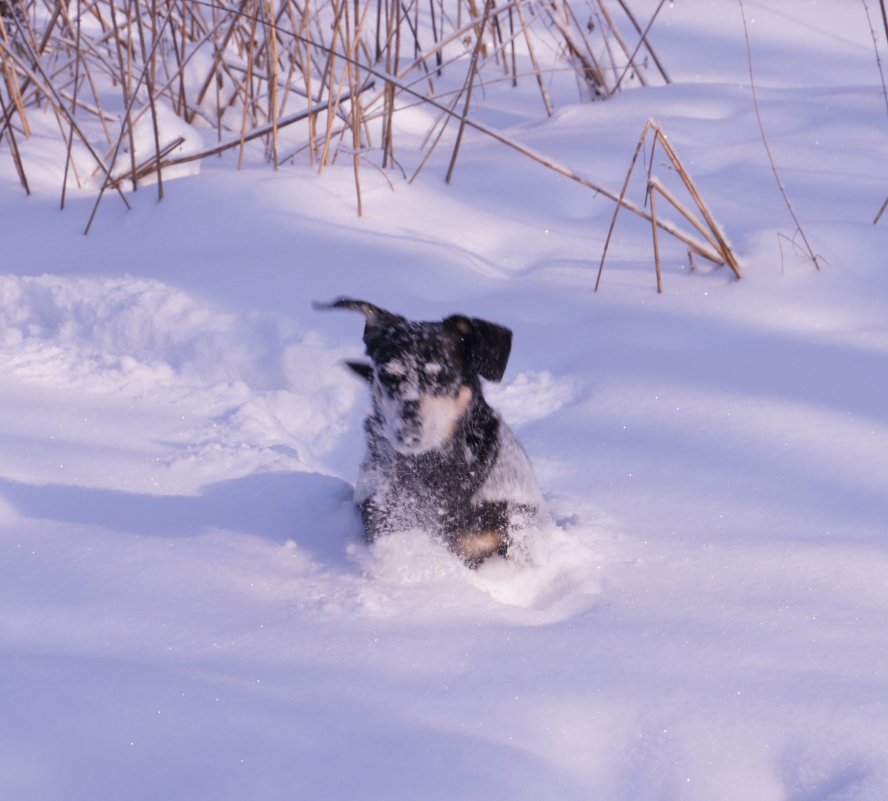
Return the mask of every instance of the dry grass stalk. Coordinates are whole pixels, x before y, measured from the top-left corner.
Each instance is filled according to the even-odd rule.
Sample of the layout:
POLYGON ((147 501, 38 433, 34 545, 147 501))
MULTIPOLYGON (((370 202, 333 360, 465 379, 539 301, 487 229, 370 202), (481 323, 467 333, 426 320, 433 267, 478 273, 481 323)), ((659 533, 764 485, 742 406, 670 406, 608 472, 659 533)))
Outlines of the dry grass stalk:
POLYGON ((248 0, 242 0, 230 19, 230 23, 220 43, 213 43, 215 52, 213 64, 196 96, 194 107, 190 114, 186 114, 186 119, 191 123, 194 119, 196 110, 202 103, 211 84, 216 78, 227 48, 244 14, 244 9, 248 0))
MULTIPOLYGON (((0 16, 0 60, 0 72, 2 72, 8 96, 22 125, 25 137, 30 138, 31 130, 22 96, 22 92, 18 81, 18 77, 10 51, 10 42, 6 27, 2 16, 0 16)), ((4 120, 9 120, 9 114, 4 108, 4 120)))
MULTIPOLYGON (((118 63, 118 74, 121 78, 120 82, 123 104, 128 111, 133 106, 130 100, 131 92, 131 67, 132 61, 129 57, 129 48, 125 46, 121 31, 117 21, 116 2, 109 3, 110 15, 118 63), (127 57, 123 56, 125 48, 127 52, 127 57)), ((123 130, 129 138, 129 151, 131 160, 132 172, 135 173, 135 143, 132 125, 124 125, 123 130)), ((114 149, 114 156, 111 160, 111 167, 113 170, 113 163, 119 150, 119 143, 114 149)), ((133 190, 138 189, 135 180, 132 185, 133 190)))
MULTIPOLYGON (((242 143, 241 135, 208 149, 198 152, 176 157, 166 158, 167 154, 181 145, 184 140, 180 137, 163 149, 161 165, 164 169, 206 159, 240 147, 242 143)), ((330 111, 332 104, 315 107, 312 112, 304 111, 276 121, 278 131, 291 125, 308 120, 310 114, 316 115, 330 111)), ((272 130, 272 124, 268 123, 252 130, 243 137, 244 143, 267 137, 272 130)), ((144 161, 136 176, 140 179, 151 175, 156 169, 156 160, 152 158, 144 161)), ((368 83, 360 90, 365 93, 374 87, 374 83, 368 83)), ((348 102, 351 98, 351 94, 345 94, 340 100, 348 102)))
MULTIPOLYGON (((160 175, 162 169, 171 165, 165 161, 166 157, 177 148, 181 146, 186 140, 181 136, 176 138, 143 161, 136 167, 135 178, 140 180, 149 175, 156 174, 160 175)), ((112 186, 117 186, 124 180, 133 178, 133 173, 127 171, 120 175, 110 178, 108 182, 112 186)), ((239 142, 234 143, 236 146, 239 142)))
MULTIPOLYGON (((647 85, 643 70, 640 70, 635 63, 634 55, 630 50, 618 27, 615 23, 608 10, 604 0, 598 0, 598 8, 602 18, 607 26, 610 33, 619 46, 624 55, 627 60, 627 66, 631 67, 635 76, 636 76, 643 87, 647 85)), ((612 57, 612 64, 614 60, 612 57)))
POLYGON ((647 122, 639 139, 632 157, 622 186, 618 197, 603 248, 595 285, 595 291, 598 291, 610 243, 620 209, 625 206, 625 198, 634 168, 638 158, 644 146, 651 122, 647 122))
MULTIPOLYGON (((632 68, 638 71, 635 65, 635 58, 642 46, 646 45, 649 33, 666 0, 660 0, 660 1, 651 18, 643 32, 640 31, 640 40, 632 54, 628 58, 627 63, 622 73, 616 83, 615 89, 619 89, 630 68, 632 68)), ((668 82, 665 72, 663 72, 664 79, 668 82)), ((633 20, 635 18, 630 15, 633 20)))
POLYGON ((888 2, 885 0, 880 0, 880 9, 883 21, 883 25, 885 33, 886 38, 886 42, 888 42, 888 2))
MULTIPOLYGON (((873 24, 867 0, 862 0, 863 5, 872 37, 875 61, 880 77, 882 88, 882 94, 886 110, 888 114, 888 87, 882 65, 881 56, 879 50, 878 37, 873 24)), ((885 5, 885 0, 882 0, 882 8, 883 18, 885 21, 885 31, 886 39, 888 39, 888 19, 883 16, 886 14, 885 5)))
POLYGON ((758 101, 758 97, 752 61, 751 45, 743 0, 738 0, 743 21, 752 96, 755 113, 759 128, 761 137, 774 178, 785 205, 796 227, 796 233, 803 243, 803 254, 812 262, 816 269, 820 270, 819 258, 813 250, 791 202, 779 174, 776 163, 767 138, 758 101))
MULTIPOLYGON (((361 130, 362 116, 360 100, 358 68, 356 56, 360 41, 361 35, 371 4, 367 1, 360 18, 354 20, 355 29, 351 30, 350 17, 346 3, 345 25, 346 41, 350 49, 350 57, 346 63, 346 70, 348 78, 350 95, 352 143, 353 154, 352 156, 358 216, 363 216, 363 204, 360 179, 361 130)), ((354 13, 357 15, 357 2, 354 13)))
POLYGON ((719 251, 722 244, 718 242, 707 227, 679 200, 656 178, 650 177, 648 181, 648 196, 657 193, 664 197, 707 241, 715 251, 719 251))
MULTIPOLYGON (((10 150, 19 180, 25 190, 27 196, 31 194, 29 185, 21 156, 16 139, 13 125, 10 122, 6 127, 4 132, 10 144, 10 150)), ((0 92, 0 110, 6 119, 9 112, 3 96, 0 92)), ((0 141, 2 141, 2 134, 0 134, 0 141)))
MULTIPOLYGON (((622 10, 637 32, 641 37, 641 42, 648 52, 666 84, 672 83, 663 65, 652 46, 647 31, 648 33, 651 25, 647 26, 647 30, 644 34, 642 29, 626 0, 617 0, 622 10)), ((659 6, 656 12, 659 13, 659 6)))
POLYGON ((656 192, 650 190, 649 196, 651 211, 651 219, 653 246, 655 262, 655 268, 658 294, 663 292, 662 275, 660 258, 659 239, 657 226, 656 203, 656 192))
POLYGON ((246 77, 243 86, 243 95, 242 114, 241 137, 237 169, 242 170, 245 152, 245 138, 251 101, 253 97, 254 46, 258 21, 258 8, 259 0, 254 0, 247 47, 247 62, 246 77))
MULTIPOLYGON (((875 58, 880 75, 886 108, 886 112, 888 112, 888 87, 886 87, 886 81, 878 46, 878 37, 875 32, 870 15, 868 6, 865 0, 863 0, 865 10, 872 34, 875 53, 875 58)), ((888 0, 880 0, 880 7, 886 44, 888 44, 888 0)), ((877 224, 888 207, 888 199, 887 197, 873 221, 873 224, 877 224)))
POLYGON ((463 92, 465 96, 465 101, 456 139, 450 161, 445 181, 449 184, 451 182, 464 132, 469 111, 474 83, 477 76, 478 59, 484 48, 484 35, 493 5, 493 0, 486 0, 482 21, 476 31, 476 41, 469 67, 463 92))
MULTIPOLYGON (((401 2, 386 4, 386 39, 384 48, 386 69, 388 73, 395 74, 399 72, 400 41, 401 31, 401 2)), ((394 119, 396 91, 395 85, 390 81, 386 81, 384 94, 383 127, 382 141, 383 153, 383 167, 388 167, 394 160, 394 119)), ((377 49, 381 46, 377 40, 377 49)))
MULTIPOLYGON (((703 200, 692 178, 661 128, 655 124, 654 131, 657 139, 665 151, 705 221, 707 226, 715 241, 719 254, 734 273, 737 278, 741 277, 740 267, 723 232, 703 200)), ((692 223, 696 225, 693 217, 685 211, 681 205, 674 204, 676 209, 692 223)), ((669 195, 663 195, 669 199, 669 195)))
MULTIPOLYGON (((60 204, 60 208, 64 209, 65 205, 67 185, 69 170, 73 166, 72 151, 74 136, 73 126, 70 126, 67 140, 66 155, 60 204)), ((81 63, 78 56, 75 60, 74 75, 74 83, 71 116, 76 116, 77 94, 79 88, 81 63)), ((79 55, 81 44, 81 0, 77 0, 77 14, 75 34, 75 50, 79 55)))
POLYGON ((567 5, 560 0, 551 0, 551 4, 548 8, 550 21, 557 29, 563 38, 564 44, 572 60, 579 64, 578 73, 588 86, 595 97, 605 97, 610 95, 612 91, 607 84, 605 76, 600 68, 594 55, 587 46, 583 46, 580 42, 586 43, 585 39, 578 39, 572 25, 575 20, 567 5))
POLYGON ((547 115, 551 117, 554 111, 552 103, 543 78, 543 74, 538 61, 533 43, 533 38, 530 33, 526 16, 524 10, 524 5, 522 1, 515 4, 528 52, 547 115))
MULTIPOLYGON (((139 0, 134 0, 135 6, 135 15, 142 61, 147 66, 145 78, 152 125, 152 131, 156 156, 157 172, 158 200, 163 200, 163 183, 161 163, 161 155, 160 136, 154 86, 154 78, 155 66, 154 51, 149 58, 146 46, 142 15, 139 8, 139 0)), ((135 162, 132 177, 133 184, 137 185, 135 162)), ((151 14, 151 20, 156 19, 155 15, 151 14)))
POLYGON ((630 162, 604 244, 594 290, 598 291, 610 243, 615 227, 618 214, 621 208, 632 208, 625 198, 638 159, 650 136, 651 140, 651 151, 648 161, 649 167, 644 194, 650 202, 651 215, 643 215, 651 222, 658 293, 663 291, 658 229, 666 230, 689 246, 689 256, 694 253, 718 265, 727 265, 738 279, 742 276, 739 263, 720 227, 704 202, 693 180, 660 126, 650 119, 644 127, 630 162), (651 173, 654 151, 658 143, 664 151, 672 166, 703 218, 703 223, 651 173), (675 234, 657 215, 656 198, 659 195, 706 239, 706 245, 675 234))
POLYGON ((273 168, 277 171, 279 148, 277 120, 279 115, 278 108, 278 88, 279 78, 278 74, 279 66, 277 24, 272 9, 270 0, 265 0, 262 5, 263 13, 265 20, 264 29, 267 69, 267 83, 269 90, 269 117, 272 124, 271 141, 271 161, 273 168))
POLYGON ((342 59, 346 58, 345 53, 349 50, 342 34, 342 16, 345 11, 345 4, 350 0, 334 0, 335 17, 333 23, 333 34, 332 47, 328 49, 325 86, 329 98, 331 98, 330 108, 327 115, 327 121, 323 145, 319 161, 319 173, 331 162, 331 146, 335 122, 338 115, 345 82, 346 74, 344 70, 337 82, 335 67, 337 58, 342 59), (337 53, 336 46, 337 37, 342 45, 342 53, 337 53))

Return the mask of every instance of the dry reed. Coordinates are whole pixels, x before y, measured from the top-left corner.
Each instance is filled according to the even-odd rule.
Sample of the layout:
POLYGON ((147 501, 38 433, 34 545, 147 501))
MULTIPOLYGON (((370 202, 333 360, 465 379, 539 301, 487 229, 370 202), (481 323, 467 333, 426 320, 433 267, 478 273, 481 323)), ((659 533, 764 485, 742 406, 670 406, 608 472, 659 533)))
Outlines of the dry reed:
MULTIPOLYGON (((445 73, 466 70, 456 102, 464 103, 449 173, 453 172, 476 83, 494 80, 489 73, 496 68, 517 85, 520 73, 515 43, 521 41, 547 115, 555 110, 538 50, 561 53, 593 95, 604 97, 614 92, 618 70, 642 74, 604 0, 590 0, 591 10, 609 23, 594 34, 580 25, 569 0, 486 0, 481 9, 475 0, 430 0, 427 13, 421 16, 419 2, 408 5, 402 0, 333 0, 313 4, 308 0, 82 0, 64 5, 51 0, 1 0, 0 27, 0 140, 6 143, 24 187, 28 185, 19 140, 30 137, 33 109, 48 109, 56 116, 65 145, 63 199, 70 175, 99 175, 99 195, 124 177, 134 191, 151 174, 163 196, 163 169, 175 155, 163 122, 172 113, 190 125, 215 129, 218 143, 239 135, 238 167, 245 163, 247 144, 259 138, 273 168, 302 152, 321 170, 345 151, 353 158, 357 183, 359 161, 376 147, 384 169, 396 165, 394 114, 404 105, 403 85, 427 82, 419 100, 444 101, 455 81, 445 73), (369 75, 380 78, 381 92, 364 97, 369 75), (609 43, 616 38, 624 55, 618 64, 609 43), (597 53, 610 52, 612 63, 603 66, 597 53), (147 114, 147 134, 141 127, 147 114)), ((624 26, 637 25, 624 1, 620 0, 624 26)), ((651 45, 643 35, 634 50, 651 45)))
POLYGON ((650 119, 644 127, 633 154, 621 189, 604 244, 595 285, 595 292, 599 289, 608 252, 619 212, 623 207, 633 211, 651 222, 656 277, 658 293, 662 293, 663 287, 659 237, 659 230, 665 230, 688 247, 689 258, 693 261, 693 253, 719 266, 728 266, 736 278, 742 277, 739 263, 718 223, 704 201, 692 178, 659 124, 650 119), (675 174, 679 177, 682 186, 702 217, 703 222, 670 190, 653 175, 654 152, 658 144, 663 149, 675 174), (626 197, 637 162, 650 138, 651 149, 647 156, 648 170, 644 192, 645 198, 650 202, 651 214, 645 214, 629 203, 626 197), (703 243, 658 217, 656 199, 658 195, 662 198, 704 238, 703 243))
POLYGON ((112 188, 128 207, 123 185, 136 189, 150 178, 162 199, 165 170, 237 149, 236 165, 243 166, 249 149, 257 144, 273 169, 303 154, 319 172, 346 155, 352 162, 358 214, 363 208, 360 171, 363 160, 385 170, 398 165, 395 118, 400 110, 418 104, 439 116, 424 145, 416 175, 430 157, 450 120, 459 123, 446 176, 451 181, 467 129, 495 140, 539 164, 586 187, 652 224, 659 286, 661 290, 659 231, 683 242, 692 253, 740 272, 730 248, 658 125, 648 123, 635 158, 649 132, 666 151, 704 220, 682 209, 672 193, 649 176, 650 213, 626 197, 626 187, 617 194, 470 116, 475 87, 505 78, 515 85, 521 76, 517 48, 520 43, 547 116, 555 110, 549 87, 550 70, 572 68, 586 95, 606 99, 632 79, 642 85, 656 79, 636 60, 643 50, 652 58, 664 83, 669 79, 650 43, 650 30, 663 2, 642 26, 624 0, 618 0, 619 13, 600 0, 589 0, 590 22, 582 25, 570 0, 484 0, 429 1, 428 12, 401 0, 242 0, 226 3, 209 0, 80 0, 67 6, 51 0, 2 0, 7 11, 0 19, 0 137, 7 144, 23 186, 28 191, 26 167, 18 142, 31 134, 30 115, 36 108, 54 115, 63 138, 65 163, 62 204, 70 173, 95 178, 99 191, 85 231, 90 229, 105 193, 112 188), (215 146, 187 144, 181 127, 164 124, 174 115, 190 126, 215 132, 215 146), (662 218, 654 194, 679 210, 702 240, 662 218), (561 62, 545 68, 538 54, 559 53, 561 62))
POLYGON ((756 84, 752 61, 752 53, 748 27, 743 0, 738 0, 743 22, 751 90, 755 114, 764 148, 771 168, 774 179, 788 212, 795 225, 795 233, 791 240, 796 248, 801 250, 802 254, 811 261, 816 269, 820 270, 820 257, 816 255, 807 237, 781 178, 766 134, 759 104, 756 84), (802 247, 797 244, 796 237, 802 241, 802 247))

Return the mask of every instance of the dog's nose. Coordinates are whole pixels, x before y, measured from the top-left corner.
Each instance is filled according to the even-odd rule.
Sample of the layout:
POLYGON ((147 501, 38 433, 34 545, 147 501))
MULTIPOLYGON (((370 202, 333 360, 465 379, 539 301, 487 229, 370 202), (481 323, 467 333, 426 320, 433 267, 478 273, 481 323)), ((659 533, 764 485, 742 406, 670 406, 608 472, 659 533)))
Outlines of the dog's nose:
POLYGON ((413 422, 419 419, 420 413, 420 401, 416 400, 407 400, 402 403, 401 411, 402 419, 413 422))
POLYGON ((421 440, 421 415, 420 400, 403 400, 398 411, 398 420, 394 427, 395 439, 402 445, 413 449, 421 440))

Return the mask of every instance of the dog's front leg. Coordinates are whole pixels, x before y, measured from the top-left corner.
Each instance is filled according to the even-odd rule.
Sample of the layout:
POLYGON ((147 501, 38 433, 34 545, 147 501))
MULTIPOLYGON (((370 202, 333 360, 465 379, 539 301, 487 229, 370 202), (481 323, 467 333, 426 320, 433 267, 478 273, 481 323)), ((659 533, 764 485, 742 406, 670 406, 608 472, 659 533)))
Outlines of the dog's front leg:
POLYGON ((376 497, 372 496, 360 504, 360 510, 365 539, 369 543, 375 542, 378 537, 393 531, 389 516, 386 512, 387 504, 376 497))
POLYGON ((478 532, 465 532, 457 536, 452 545, 452 550, 465 561, 468 566, 476 567, 493 554, 505 555, 508 548, 508 540, 504 532, 494 531, 480 531, 478 532))
POLYGON ((469 516, 450 539, 450 548, 471 567, 476 567, 487 558, 495 554, 506 556, 509 544, 509 520, 508 505, 503 502, 485 502, 473 507, 469 516))

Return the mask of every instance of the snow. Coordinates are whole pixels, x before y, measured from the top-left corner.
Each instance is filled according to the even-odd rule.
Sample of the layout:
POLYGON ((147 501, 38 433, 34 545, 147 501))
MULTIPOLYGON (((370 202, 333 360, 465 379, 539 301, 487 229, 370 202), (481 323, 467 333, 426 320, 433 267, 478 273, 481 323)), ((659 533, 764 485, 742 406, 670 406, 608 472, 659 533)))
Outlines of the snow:
MULTIPOLYGON (((479 119, 509 121, 508 135, 617 190, 646 119, 660 122, 733 244, 744 268, 740 282, 724 269, 688 269, 686 251, 663 237, 664 294, 656 294, 649 225, 621 213, 598 293, 592 291, 613 204, 480 135, 467 132, 452 186, 443 183, 450 151, 443 146, 414 184, 364 169, 364 217, 356 218, 351 168, 268 167, 207 160, 166 183, 161 204, 150 186, 130 195, 132 212, 109 192, 88 237, 82 235, 96 192, 72 189, 62 213, 55 146, 37 130, 28 143, 33 197, 23 196, 6 149, 0 149, 0 214, 4 251, 0 293, 0 796, 21 801, 99 799, 609 799, 613 801, 883 801, 888 795, 888 377, 888 220, 871 224, 888 191, 888 121, 869 28, 861 3, 744 0, 765 128, 789 196, 823 264, 819 272, 788 243, 794 232, 764 153, 751 100, 742 23, 735 4, 678 0, 660 12, 653 39, 674 84, 626 91, 607 103, 566 103, 547 121, 535 96, 505 117, 506 86, 479 98, 479 119), (367 388, 340 363, 362 353, 357 317, 315 313, 310 301, 357 296, 420 320, 461 312, 508 325, 516 336, 506 379, 485 389, 528 451, 554 519, 531 535, 520 558, 470 571, 421 531, 364 546, 351 496, 361 454, 367 388)), ((424 134, 422 113, 415 109, 406 125, 424 134)))

